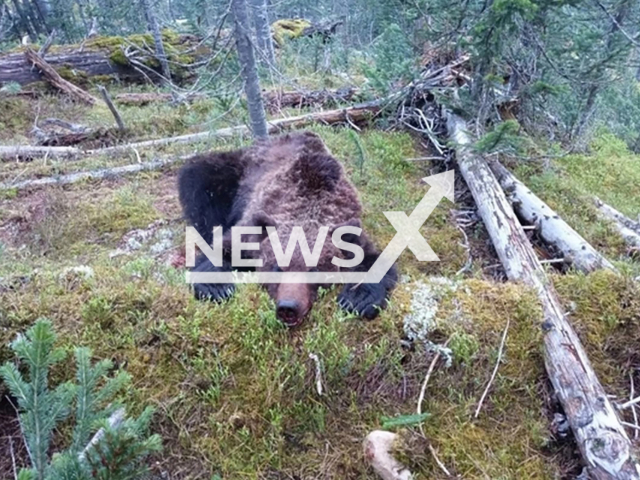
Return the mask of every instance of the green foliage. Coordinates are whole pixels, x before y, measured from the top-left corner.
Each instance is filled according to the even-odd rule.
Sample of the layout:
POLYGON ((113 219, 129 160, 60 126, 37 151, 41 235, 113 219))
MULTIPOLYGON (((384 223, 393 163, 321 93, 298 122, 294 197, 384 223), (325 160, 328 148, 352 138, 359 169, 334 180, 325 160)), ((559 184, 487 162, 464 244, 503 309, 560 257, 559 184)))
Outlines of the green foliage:
POLYGON ((51 323, 47 321, 38 321, 24 336, 20 336, 12 342, 11 347, 19 359, 27 364, 28 374, 26 380, 14 363, 7 363, 0 368, 0 376, 8 386, 11 393, 17 400, 22 412, 20 418, 26 442, 31 453, 32 465, 38 478, 44 478, 48 461, 48 450, 51 442, 53 431, 60 421, 68 416, 75 391, 74 385, 69 382, 62 383, 53 390, 48 389, 49 368, 64 359, 65 353, 62 349, 54 349, 55 336, 51 323))
POLYGON ((17 401, 21 411, 20 420, 33 467, 20 471, 20 479, 76 479, 80 480, 99 479, 123 480, 141 478, 148 469, 142 462, 147 455, 160 449, 160 440, 157 435, 147 436, 152 410, 147 408, 137 419, 125 419, 119 424, 110 424, 107 419, 124 414, 124 409, 116 413, 120 406, 114 399, 129 381, 129 375, 122 371, 109 379, 106 375, 113 367, 111 360, 103 360, 93 365, 90 360, 92 352, 87 348, 75 348, 76 372, 76 383, 65 381, 52 390, 47 386, 50 368, 63 360, 66 354, 63 349, 54 348, 56 337, 51 322, 39 319, 23 336, 19 336, 10 346, 18 357, 27 366, 28 376, 24 378, 15 363, 7 363, 0 368, 0 375, 17 401), (71 412, 75 400, 75 425, 70 446, 49 460, 48 453, 54 430, 71 412), (103 434, 97 434, 97 439, 90 440, 99 428, 103 434))
POLYGON ((5 95, 14 95, 18 93, 22 90, 22 88, 20 84, 16 82, 9 82, 0 87, 0 96, 5 95))
POLYGON ((386 94, 395 87, 397 83, 404 84, 414 77, 417 70, 417 65, 415 53, 407 37, 398 24, 392 23, 386 27, 380 38, 375 43, 373 50, 373 66, 365 68, 365 74, 372 88, 380 94, 386 94))
POLYGON ((430 413, 424 413, 420 414, 402 415, 392 417, 382 417, 382 428, 387 430, 406 427, 411 426, 415 426, 420 424, 430 417, 430 413))
POLYGON ((449 346, 456 360, 461 363, 469 364, 476 354, 481 349, 478 341, 474 336, 463 331, 455 331, 449 342, 449 346))
POLYGON ((521 128, 517 121, 513 120, 508 120, 495 126, 495 128, 476 141, 474 148, 476 152, 484 154, 500 152, 500 153, 515 154, 519 155, 523 153, 523 150, 527 143, 525 138, 521 134, 521 128))

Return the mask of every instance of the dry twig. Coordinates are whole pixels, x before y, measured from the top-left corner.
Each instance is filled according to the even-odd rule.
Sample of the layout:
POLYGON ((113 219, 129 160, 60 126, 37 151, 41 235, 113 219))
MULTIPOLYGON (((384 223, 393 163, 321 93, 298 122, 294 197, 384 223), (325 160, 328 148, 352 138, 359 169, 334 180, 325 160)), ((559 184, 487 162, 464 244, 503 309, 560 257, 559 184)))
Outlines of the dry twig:
POLYGON ((502 357, 505 344, 510 323, 510 320, 508 319, 501 341, 499 349, 498 356, 495 366, 490 379, 482 395, 474 415, 474 419, 478 417, 485 399, 495 378, 497 374, 502 357))

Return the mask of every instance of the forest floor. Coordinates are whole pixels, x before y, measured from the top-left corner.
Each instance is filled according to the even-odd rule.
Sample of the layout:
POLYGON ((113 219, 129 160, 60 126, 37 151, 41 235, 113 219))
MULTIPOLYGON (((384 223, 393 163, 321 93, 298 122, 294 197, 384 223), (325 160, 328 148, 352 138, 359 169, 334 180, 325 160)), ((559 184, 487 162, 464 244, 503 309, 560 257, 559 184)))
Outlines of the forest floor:
MULTIPOLYGON (((506 283, 482 223, 476 220, 467 187, 458 180, 456 204, 443 201, 421 230, 441 261, 419 264, 408 250, 399 259, 401 278, 388 309, 370 323, 347 315, 337 308, 335 289, 322 292, 308 320, 299 328, 289 331, 275 318, 272 300, 256 285, 241 286, 229 302, 217 305, 195 301, 184 279, 183 252, 184 227, 176 192, 177 162, 157 171, 59 187, 0 191, 0 364, 13 358, 7 343, 42 316, 53 321, 63 347, 90 346, 96 359, 108 358, 133 376, 132 388, 122 397, 133 414, 152 404, 156 410, 152 428, 163 437, 164 451, 151 460, 157 478, 292 479, 375 479, 362 454, 362 439, 390 417, 415 413, 420 390, 438 345, 449 342, 428 383, 422 411, 431 415, 423 424, 424 435, 448 470, 463 479, 573 479, 582 471, 575 447, 555 415, 560 411, 545 373, 541 343, 540 310, 533 295, 522 286, 506 283), (510 325, 499 370, 477 419, 473 415, 497 360, 502 334, 508 321, 510 325), (315 365, 308 355, 315 354, 321 360, 323 395, 316 391, 315 365), (407 331, 414 325, 424 326, 425 341, 407 342, 407 331)), ((596 195, 631 217, 640 214, 640 157, 630 154, 616 139, 601 134, 588 153, 542 163, 511 163, 520 178, 622 270, 622 276, 602 271, 587 276, 572 272, 548 271, 607 392, 617 401, 629 398, 631 377, 640 386, 640 292, 633 278, 640 275, 640 264, 631 258, 612 227, 598 219, 590 196, 596 195)), ((429 188, 420 180, 436 170, 419 141, 407 133, 368 129, 358 133, 347 127, 312 126, 344 165, 364 204, 364 227, 381 247, 395 234, 383 211, 411 211, 429 188)), ((132 138, 148 139, 243 123, 243 115, 231 113, 222 123, 215 118, 228 107, 205 99, 186 106, 153 105, 121 108, 132 138)), ((231 149, 248 142, 245 138, 78 159, 0 163, 0 183, 127 164, 154 158, 173 158, 198 151, 231 149)), ((0 144, 27 144, 36 115, 96 126, 111 123, 107 109, 83 107, 53 95, 37 99, 0 97, 0 144)), ((19 465, 27 460, 12 410, 0 401, 0 478, 14 477, 7 451, 13 450, 19 465)), ((402 431, 411 447, 401 455, 420 479, 446 478, 414 426, 402 431)), ((53 372, 55 382, 73 376, 71 357, 53 372)), ((66 443, 64 427, 57 433, 56 446, 66 443)))

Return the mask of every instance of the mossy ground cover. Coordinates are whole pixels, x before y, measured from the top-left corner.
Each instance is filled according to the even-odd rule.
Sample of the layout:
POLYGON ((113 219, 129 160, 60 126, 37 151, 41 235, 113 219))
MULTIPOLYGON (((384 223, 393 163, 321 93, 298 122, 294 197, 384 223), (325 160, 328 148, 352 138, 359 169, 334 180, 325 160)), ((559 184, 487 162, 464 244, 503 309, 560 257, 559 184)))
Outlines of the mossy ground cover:
MULTIPOLYGON (((219 306, 195 301, 184 283, 183 269, 170 266, 146 247, 129 255, 111 256, 125 233, 160 219, 171 221, 173 247, 180 249, 183 229, 175 188, 175 172, 179 162, 167 169, 118 179, 40 190, 15 192, 0 197, 0 278, 18 280, 0 289, 0 362, 9 359, 8 341, 40 317, 52 318, 64 347, 92 346, 96 358, 109 358, 133 375, 133 387, 124 398, 136 413, 149 403, 157 408, 153 428, 164 437, 164 453, 154 459, 153 468, 177 478, 295 478, 376 479, 363 460, 361 443, 366 433, 382 425, 382 418, 414 413, 421 385, 434 354, 420 344, 405 345, 402 319, 409 313, 413 289, 433 275, 453 277, 468 260, 462 237, 444 200, 421 230, 442 262, 420 264, 406 251, 398 261, 403 280, 394 293, 390 307, 371 323, 344 314, 335 305, 336 289, 322 292, 310 318, 297 331, 286 330, 275 318, 272 301, 258 286, 241 286, 232 300, 219 306), (316 393, 315 365, 308 354, 318 355, 322 365, 323 396, 316 393), (90 265, 94 276, 62 274, 66 267, 90 265)), ((429 339, 440 344, 448 339, 452 354, 451 367, 440 361, 429 382, 422 410, 431 414, 423 426, 426 437, 450 471, 470 479, 563 478, 579 472, 572 442, 556 438, 549 428, 554 409, 542 359, 539 309, 532 294, 519 286, 494 283, 483 275, 481 258, 475 258, 474 268, 441 298, 429 339), (510 324, 502 365, 478 419, 472 417, 497 358, 501 335, 508 319, 510 324)), ((411 135, 370 130, 357 134, 345 128, 313 127, 343 164, 360 193, 365 210, 364 225, 381 248, 396 233, 381 212, 399 210, 410 213, 429 188, 419 180, 429 174, 430 163, 406 161, 421 155, 411 135)), ((607 390, 624 397, 638 339, 640 312, 637 287, 626 278, 601 273, 587 277, 574 275, 553 278, 607 390)), ((154 106, 142 112, 137 108, 128 113, 144 134, 186 133, 204 119, 171 112, 168 106, 154 106), (165 111, 179 120, 175 127, 153 131, 155 119, 165 111)), ((40 176, 132 161, 130 156, 45 164, 2 164, 3 178, 40 176)), ((419 478, 445 478, 421 442, 404 455, 419 478)), ((242 139, 196 146, 221 150, 241 145, 242 139)), ((102 122, 95 110, 82 110, 77 117, 85 122, 102 122)), ((55 370, 57 380, 68 376, 70 364, 55 370)), ((166 156, 189 153, 181 147, 160 152, 166 156)), ((580 177, 567 169, 566 177, 576 186, 580 177)), ((413 426, 402 433, 415 440, 417 429, 413 426)), ((600 197, 625 210, 601 192, 600 197)), ((63 428, 57 441, 65 443, 63 428)), ((487 242, 478 229, 479 242, 487 242)))

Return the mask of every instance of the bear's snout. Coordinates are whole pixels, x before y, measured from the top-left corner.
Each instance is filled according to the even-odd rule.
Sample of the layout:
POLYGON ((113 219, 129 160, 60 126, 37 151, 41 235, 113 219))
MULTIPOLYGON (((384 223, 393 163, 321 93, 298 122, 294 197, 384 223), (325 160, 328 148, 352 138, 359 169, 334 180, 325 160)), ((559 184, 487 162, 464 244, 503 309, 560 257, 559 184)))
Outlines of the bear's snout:
POLYGON ((276 314, 279 319, 289 327, 297 326, 302 320, 302 316, 301 305, 297 301, 293 300, 281 300, 277 303, 276 310, 276 314))
POLYGON ((288 327, 295 327, 302 323, 303 320, 310 310, 312 301, 312 296, 308 285, 304 284, 279 284, 275 298, 276 304, 276 316, 288 327))

